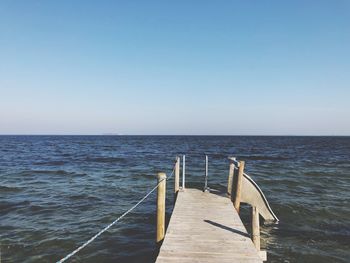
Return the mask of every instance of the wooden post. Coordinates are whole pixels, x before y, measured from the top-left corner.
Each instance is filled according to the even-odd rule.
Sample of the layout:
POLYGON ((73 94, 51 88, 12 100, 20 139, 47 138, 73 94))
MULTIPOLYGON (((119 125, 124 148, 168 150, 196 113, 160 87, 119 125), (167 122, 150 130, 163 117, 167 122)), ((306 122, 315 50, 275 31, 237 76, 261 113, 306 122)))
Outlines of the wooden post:
POLYGON ((227 195, 230 197, 232 194, 232 185, 233 181, 234 167, 235 167, 234 164, 234 160, 233 162, 234 158, 233 157, 229 157, 230 163, 229 168, 229 172, 227 188, 227 195))
POLYGON ((234 206, 236 209, 238 213, 239 213, 241 197, 242 186, 243 176, 244 171, 245 163, 244 161, 240 161, 239 164, 239 170, 237 180, 236 190, 236 194, 234 202, 234 206))
POLYGON ((259 212, 256 206, 253 206, 252 209, 252 239, 255 246, 258 251, 260 251, 260 231, 259 212))
POLYGON ((179 190, 179 186, 180 180, 179 182, 180 170, 180 157, 177 156, 176 158, 175 169, 175 181, 174 179, 175 183, 174 189, 175 195, 179 190))
POLYGON ((164 173, 158 173, 157 180, 158 178, 158 183, 159 185, 157 189, 157 235, 156 239, 158 243, 159 242, 163 240, 165 235, 165 208, 166 188, 166 174, 164 173))

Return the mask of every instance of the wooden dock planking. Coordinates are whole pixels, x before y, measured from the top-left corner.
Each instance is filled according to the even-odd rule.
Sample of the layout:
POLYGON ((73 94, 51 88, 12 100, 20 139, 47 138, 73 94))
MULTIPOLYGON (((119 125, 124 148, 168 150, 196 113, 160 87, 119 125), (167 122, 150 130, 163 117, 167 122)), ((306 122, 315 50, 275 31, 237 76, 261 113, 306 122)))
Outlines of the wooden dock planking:
POLYGON ((195 189, 185 189, 185 191, 179 191, 175 205, 163 243, 156 261, 157 263, 178 262, 237 262, 251 263, 262 262, 258 252, 248 234, 243 224, 230 199, 216 194, 205 192, 195 189))

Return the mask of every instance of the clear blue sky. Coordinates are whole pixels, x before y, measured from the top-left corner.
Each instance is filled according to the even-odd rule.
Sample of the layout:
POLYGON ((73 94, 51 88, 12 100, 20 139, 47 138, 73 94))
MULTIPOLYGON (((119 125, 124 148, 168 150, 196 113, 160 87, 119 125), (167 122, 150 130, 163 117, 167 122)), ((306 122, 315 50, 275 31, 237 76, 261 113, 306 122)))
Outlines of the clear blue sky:
POLYGON ((24 1, 2 0, 0 4, 0 134, 97 134, 110 133, 133 134, 213 134, 350 135, 350 1, 201 1, 24 1))

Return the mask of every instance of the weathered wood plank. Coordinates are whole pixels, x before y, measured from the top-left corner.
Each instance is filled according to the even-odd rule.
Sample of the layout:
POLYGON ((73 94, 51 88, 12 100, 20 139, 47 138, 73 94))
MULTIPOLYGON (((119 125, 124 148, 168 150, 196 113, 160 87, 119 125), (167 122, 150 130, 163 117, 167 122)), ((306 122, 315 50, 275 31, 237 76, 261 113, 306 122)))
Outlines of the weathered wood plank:
POLYGON ((205 193, 196 189, 185 189, 187 190, 178 192, 177 200, 172 214, 166 234, 157 259, 156 263, 187 262, 234 262, 251 263, 262 262, 258 252, 250 238, 238 214, 229 198, 210 193, 205 193))

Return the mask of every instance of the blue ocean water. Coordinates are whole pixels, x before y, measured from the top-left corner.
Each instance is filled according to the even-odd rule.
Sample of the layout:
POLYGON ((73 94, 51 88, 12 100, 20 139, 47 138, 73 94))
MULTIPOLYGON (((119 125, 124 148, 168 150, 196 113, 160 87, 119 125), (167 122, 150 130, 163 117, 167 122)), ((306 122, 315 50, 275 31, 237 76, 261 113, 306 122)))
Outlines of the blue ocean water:
MULTIPOLYGON (((123 213, 156 184, 156 172, 163 171, 170 175, 176 155, 186 154, 186 164, 187 186, 203 188, 204 154, 209 155, 209 186, 215 188, 225 187, 228 173, 228 155, 246 161, 246 171, 260 186, 280 220, 279 224, 267 224, 262 226, 262 245, 268 252, 268 262, 349 262, 350 255, 350 137, 294 137, 220 136, 0 136, 0 240, 1 262, 53 262, 65 256, 123 213)), ((76 255, 70 262, 153 262, 159 252, 155 242, 155 195, 151 195, 142 205, 76 255)), ((171 180, 168 184, 167 213, 168 219, 173 205, 173 185, 171 180)), ((248 210, 243 208, 242 217, 248 228, 250 220, 248 210)))

